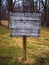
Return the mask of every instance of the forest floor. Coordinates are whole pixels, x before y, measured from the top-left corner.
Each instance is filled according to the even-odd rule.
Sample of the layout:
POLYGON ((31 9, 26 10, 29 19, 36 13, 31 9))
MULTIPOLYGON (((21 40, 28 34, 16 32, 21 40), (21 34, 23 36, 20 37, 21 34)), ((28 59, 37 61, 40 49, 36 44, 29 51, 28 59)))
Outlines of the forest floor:
POLYGON ((9 29, 4 27, 0 26, 0 65, 49 65, 49 28, 45 27, 46 28, 42 27, 41 26, 40 37, 27 37, 27 49, 26 47, 27 51, 26 56, 27 56, 27 60, 25 61, 22 60, 23 54, 23 38, 21 37, 10 37, 10 33, 9 29))

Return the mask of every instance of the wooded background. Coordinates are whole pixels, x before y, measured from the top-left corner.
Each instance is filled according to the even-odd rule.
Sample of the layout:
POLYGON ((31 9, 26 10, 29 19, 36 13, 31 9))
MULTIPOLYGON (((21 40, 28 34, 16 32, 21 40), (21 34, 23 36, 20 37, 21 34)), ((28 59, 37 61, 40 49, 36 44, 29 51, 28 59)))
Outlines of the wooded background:
POLYGON ((46 26, 48 26, 49 28, 49 0, 25 0, 25 2, 24 4, 24 0, 0 0, 0 25, 2 25, 1 20, 9 20, 9 15, 10 11, 22 11, 22 9, 21 5, 23 5, 24 9, 24 11, 29 11, 30 9, 30 12, 41 12, 42 16, 41 17, 41 21, 42 21, 41 25, 46 26), (23 1, 23 4, 20 3, 23 1), (30 2, 30 4, 28 3, 30 2), (28 5, 29 4, 29 7, 28 5))

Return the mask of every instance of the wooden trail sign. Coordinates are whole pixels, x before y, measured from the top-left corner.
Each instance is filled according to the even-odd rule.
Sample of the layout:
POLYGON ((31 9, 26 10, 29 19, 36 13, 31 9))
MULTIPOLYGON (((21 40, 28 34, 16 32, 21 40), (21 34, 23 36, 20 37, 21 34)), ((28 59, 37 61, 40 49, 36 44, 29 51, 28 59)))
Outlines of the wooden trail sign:
POLYGON ((10 22, 9 26, 10 30, 10 34, 12 37, 16 37, 19 36, 23 37, 23 59, 26 60, 26 37, 35 37, 40 36, 40 28, 41 18, 41 14, 39 13, 34 13, 24 12, 26 13, 20 12, 12 12, 11 11, 10 15, 9 19, 10 17, 10 22))
POLYGON ((24 37, 22 36, 29 37, 27 36, 32 37, 30 36, 35 37, 36 37, 40 35, 40 28, 41 18, 41 14, 39 13, 32 13, 24 12, 26 13, 20 12, 11 12, 10 15, 10 25, 9 23, 10 31, 10 35, 14 37, 19 36, 20 36, 24 37))

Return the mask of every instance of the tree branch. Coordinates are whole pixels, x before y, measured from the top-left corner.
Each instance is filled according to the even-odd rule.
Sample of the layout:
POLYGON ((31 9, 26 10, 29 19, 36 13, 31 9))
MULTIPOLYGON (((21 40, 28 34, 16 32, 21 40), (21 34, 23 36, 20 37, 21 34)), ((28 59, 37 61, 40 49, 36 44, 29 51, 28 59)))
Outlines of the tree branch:
POLYGON ((43 6, 45 9, 45 5, 43 1, 44 0, 41 0, 43 6))

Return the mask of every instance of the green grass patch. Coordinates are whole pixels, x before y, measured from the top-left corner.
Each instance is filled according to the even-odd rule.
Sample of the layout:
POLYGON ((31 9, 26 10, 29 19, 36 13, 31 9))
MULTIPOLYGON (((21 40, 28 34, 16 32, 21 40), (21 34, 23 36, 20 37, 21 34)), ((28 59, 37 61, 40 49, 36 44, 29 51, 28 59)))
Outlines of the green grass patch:
MULTIPOLYGON (((49 65, 49 28, 45 28, 41 27, 41 30, 40 37, 31 37, 33 38, 29 37, 27 40, 27 55, 26 53, 27 57, 27 58, 32 59, 34 59, 34 62, 30 63, 28 62, 30 61, 26 61, 29 63, 26 63, 22 62, 24 61, 20 62, 17 60, 21 57, 23 57, 23 48, 21 46, 23 45, 20 43, 24 43, 22 42, 22 38, 18 37, 16 38, 10 37, 9 30, 9 29, 2 27, 0 27, 0 65, 43 65, 41 64, 45 65, 49 65), (43 60, 43 61, 42 62, 42 60, 43 60)), ((31 61, 32 61, 32 60, 31 59, 31 61)))
POLYGON ((5 34, 9 33, 9 29, 5 28, 0 26, 0 34, 5 34))

